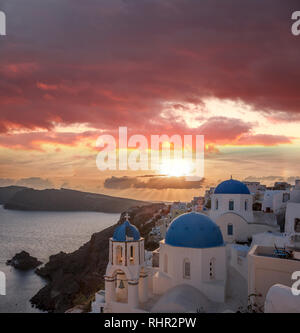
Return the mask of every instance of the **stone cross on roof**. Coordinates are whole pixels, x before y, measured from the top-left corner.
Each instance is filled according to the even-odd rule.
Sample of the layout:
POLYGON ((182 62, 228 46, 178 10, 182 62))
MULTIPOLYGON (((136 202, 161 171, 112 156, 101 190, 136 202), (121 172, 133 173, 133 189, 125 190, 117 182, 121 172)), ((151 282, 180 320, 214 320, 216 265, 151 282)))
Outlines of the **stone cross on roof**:
POLYGON ((128 222, 129 220, 130 216, 127 211, 124 217, 128 222))

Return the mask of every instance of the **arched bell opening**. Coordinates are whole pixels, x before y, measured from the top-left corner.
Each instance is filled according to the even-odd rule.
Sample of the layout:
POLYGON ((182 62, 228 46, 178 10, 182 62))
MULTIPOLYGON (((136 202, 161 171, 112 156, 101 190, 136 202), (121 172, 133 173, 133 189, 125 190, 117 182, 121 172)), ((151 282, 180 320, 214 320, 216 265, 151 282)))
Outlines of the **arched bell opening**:
POLYGON ((116 301, 122 303, 128 303, 128 280, 124 271, 120 270, 118 270, 114 273, 115 281, 115 289, 116 301))

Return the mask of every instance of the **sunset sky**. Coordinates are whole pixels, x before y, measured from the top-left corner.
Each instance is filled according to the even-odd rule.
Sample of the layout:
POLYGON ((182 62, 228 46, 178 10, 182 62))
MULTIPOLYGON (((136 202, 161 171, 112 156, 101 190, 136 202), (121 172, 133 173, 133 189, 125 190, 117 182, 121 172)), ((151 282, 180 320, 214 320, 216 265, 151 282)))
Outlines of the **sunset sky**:
POLYGON ((0 0, 0 9, 7 14, 7 36, 0 36, 0 186, 15 184, 37 187, 64 187, 148 200, 187 200, 200 193, 207 187, 229 178, 258 180, 268 185, 278 179, 293 182, 300 172, 300 37, 291 34, 292 12, 300 9, 299 1, 265 0, 198 0, 42 0, 0 0), (170 186, 156 172, 112 171, 101 172, 96 166, 96 141, 99 135, 106 134, 116 135, 120 126, 127 126, 130 134, 142 134, 148 137, 153 134, 200 134, 205 136, 205 178, 200 189, 170 181, 170 186))

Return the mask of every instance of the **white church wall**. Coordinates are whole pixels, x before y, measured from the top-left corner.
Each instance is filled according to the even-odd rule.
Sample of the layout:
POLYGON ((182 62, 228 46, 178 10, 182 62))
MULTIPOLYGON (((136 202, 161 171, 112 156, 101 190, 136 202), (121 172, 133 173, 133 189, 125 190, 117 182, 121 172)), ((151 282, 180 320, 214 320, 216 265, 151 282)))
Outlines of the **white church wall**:
POLYGON ((230 255, 230 266, 231 266, 237 270, 247 281, 248 277, 248 262, 247 255, 250 248, 247 246, 232 244, 230 247, 231 252, 230 255))
POLYGON ((240 216, 234 213, 227 213, 223 215, 218 217, 215 222, 220 227, 224 241, 227 243, 232 243, 236 241, 247 241, 250 234, 249 229, 249 224, 240 216), (232 232, 231 236, 228 231, 229 227, 230 228, 232 232))
POLYGON ((226 213, 235 213, 241 216, 249 222, 253 222, 253 212, 252 208, 253 202, 253 196, 248 194, 212 194, 212 204, 210 212, 210 216, 214 221, 220 216, 226 213), (232 210, 229 209, 229 204, 230 200, 234 202, 234 209, 232 210), (246 205, 245 207, 245 203, 247 203, 246 205))
POLYGON ((255 234, 264 232, 269 231, 274 231, 274 232, 278 230, 278 226, 274 226, 252 223, 248 223, 240 216, 234 213, 226 213, 215 220, 216 224, 220 227, 224 241, 227 243, 233 243, 237 241, 242 242, 247 242, 249 238, 250 238, 255 234), (229 234, 229 228, 232 232, 232 235, 229 234))
POLYGON ((159 271, 154 275, 153 282, 153 292, 157 294, 161 294, 165 292, 171 287, 182 284, 188 284, 200 290, 210 299, 216 301, 224 301, 224 292, 226 276, 226 251, 225 246, 201 249, 178 247, 170 246, 161 241, 160 254, 160 264, 159 271), (190 269, 189 272, 190 274, 186 276, 185 263, 189 262, 190 269), (164 262, 167 257, 167 270, 164 262), (214 276, 209 276, 211 272, 214 276))
POLYGON ((170 288, 172 287, 173 283, 173 282, 170 276, 163 272, 159 271, 157 271, 154 275, 152 279, 153 290, 153 294, 160 295, 164 293, 170 288))

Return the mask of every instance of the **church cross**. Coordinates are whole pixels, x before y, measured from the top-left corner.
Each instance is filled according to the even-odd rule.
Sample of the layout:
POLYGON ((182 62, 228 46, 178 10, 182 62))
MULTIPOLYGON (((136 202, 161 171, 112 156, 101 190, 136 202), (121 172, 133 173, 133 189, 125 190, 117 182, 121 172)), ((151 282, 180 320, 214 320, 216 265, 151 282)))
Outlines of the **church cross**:
POLYGON ((127 221, 128 221, 130 217, 127 211, 124 217, 127 221))

